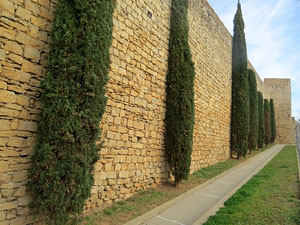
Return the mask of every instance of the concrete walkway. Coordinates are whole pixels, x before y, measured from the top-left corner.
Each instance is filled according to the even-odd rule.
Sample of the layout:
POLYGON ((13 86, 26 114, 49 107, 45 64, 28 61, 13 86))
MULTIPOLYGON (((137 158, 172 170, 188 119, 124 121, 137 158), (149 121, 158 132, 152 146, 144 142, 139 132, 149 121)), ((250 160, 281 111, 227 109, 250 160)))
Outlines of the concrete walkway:
POLYGON ((269 149, 253 157, 241 164, 206 182, 170 201, 158 207, 125 224, 128 225, 191 225, 202 224, 207 220, 209 216, 214 215, 227 199, 230 197, 244 184, 254 175, 260 170, 285 146, 283 145, 275 145, 269 149))

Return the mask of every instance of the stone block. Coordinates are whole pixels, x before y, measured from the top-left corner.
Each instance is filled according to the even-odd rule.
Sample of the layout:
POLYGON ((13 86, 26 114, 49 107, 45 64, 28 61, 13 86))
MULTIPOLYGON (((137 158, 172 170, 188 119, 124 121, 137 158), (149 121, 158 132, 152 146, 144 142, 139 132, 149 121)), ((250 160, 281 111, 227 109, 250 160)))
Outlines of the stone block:
POLYGON ((3 89, 7 89, 7 83, 2 81, 0 81, 0 88, 3 89))
POLYGON ((26 217, 24 216, 22 217, 18 217, 14 219, 11 219, 10 221, 10 225, 23 225, 27 224, 26 217))
POLYGON ((28 107, 30 103, 30 98, 28 96, 22 95, 18 95, 17 100, 16 102, 20 105, 22 106, 26 106, 28 107))
POLYGON ((8 220, 4 220, 6 221, 0 221, 0 225, 10 225, 10 221, 8 220))
POLYGON ((48 21, 53 21, 53 13, 52 13, 47 9, 43 7, 41 7, 40 10, 41 11, 40 15, 46 19, 50 20, 48 21))
POLYGON ((21 94, 25 93, 25 90, 19 86, 15 85, 8 85, 7 90, 13 91, 13 92, 17 93, 21 93, 21 94))
POLYGON ((0 61, 4 61, 6 56, 5 51, 2 49, 0 49, 0 61))
POLYGON ((19 6, 16 11, 16 16, 21 18, 22 19, 29 21, 30 21, 31 17, 31 15, 32 15, 30 11, 20 6, 19 6))
POLYGON ((29 205, 31 198, 32 197, 26 196, 18 198, 19 206, 25 206, 29 205))
POLYGON ((17 64, 21 65, 23 61, 23 57, 19 56, 15 54, 11 53, 8 58, 17 64))
POLYGON ((36 14, 40 14, 40 8, 38 4, 34 2, 33 2, 30 0, 25 0, 25 7, 26 9, 31 11, 32 12, 36 14))
MULTIPOLYGON (((8 183, 10 180, 11 182, 12 176, 5 173, 2 173, 6 171, 1 171, 3 172, 0 172, 0 182, 4 183, 8 183)), ((1 167, 1 163, 0 165, 1 167)))
POLYGON ((29 45, 31 42, 31 37, 23 32, 18 32, 16 36, 15 35, 15 40, 20 43, 25 45, 29 45))
POLYGON ((1 0, 0 3, 0 9, 2 9, 6 11, 12 15, 14 15, 14 5, 11 1, 7 0, 1 0))
POLYGON ((15 42, 10 41, 6 42, 6 43, 4 47, 5 50, 16 54, 18 55, 22 55, 23 50, 22 49, 21 45, 20 45, 15 42))
POLYGON ((18 202, 16 199, 15 201, 5 202, 0 202, 0 211, 14 209, 18 207, 18 202))
POLYGON ((50 9, 50 1, 48 0, 38 0, 38 3, 42 6, 48 9, 50 9))
POLYGON ((6 214, 2 211, 0 211, 0 225, 1 223, 1 222, 5 220, 6 214))
POLYGON ((40 51, 36 49, 31 47, 32 46, 25 46, 24 51, 24 56, 27 58, 31 59, 35 61, 39 61, 40 59, 40 51))
POLYGON ((2 189, 1 192, 2 196, 6 198, 12 197, 14 192, 14 189, 2 189))
POLYGON ((111 172, 107 172, 106 175, 107 178, 116 178, 117 176, 116 172, 114 171, 109 171, 111 172))
POLYGON ((10 137, 8 142, 7 145, 7 146, 12 147, 23 147, 24 145, 24 139, 19 137, 10 137))
POLYGON ((14 194, 15 197, 21 197, 25 196, 26 192, 26 186, 22 186, 18 189, 17 190, 14 194))
MULTIPOLYGON (((0 137, 0 146, 6 146, 7 142, 8 142, 8 138, 0 137)), ((0 119, 0 123, 3 123, 1 121, 0 119)), ((1 129, 2 131, 2 128, 1 129)))
POLYGON ((0 116, 15 117, 17 117, 19 115, 19 111, 6 108, 7 107, 0 107, 0 116))
POLYGON ((38 17, 34 16, 32 16, 31 20, 32 24, 42 29, 45 29, 45 26, 47 22, 44 20, 38 17))
POLYGON ((29 27, 29 32, 31 37, 37 39, 39 36, 39 30, 37 26, 31 24, 29 27))
MULTIPOLYGON (((1 131, 6 130, 10 130, 10 121, 8 120, 0 119, 0 130, 3 130, 1 131)), ((1 143, 1 138, 0 140, 0 145, 1 143)))
POLYGON ((129 175, 129 171, 120 171, 119 173, 119 177, 122 178, 127 178, 129 175))
POLYGON ((16 94, 13 92, 5 90, 0 90, 0 102, 5 103, 15 103, 17 98, 16 94))
POLYGON ((21 71, 35 74, 39 76, 43 75, 42 74, 42 72, 43 68, 41 66, 37 65, 34 64, 26 60, 24 60, 21 68, 21 71))
POLYGON ((20 120, 19 123, 19 130, 26 131, 36 131, 37 127, 37 124, 35 122, 29 121, 20 120))
POLYGON ((11 68, 5 67, 3 69, 2 75, 9 79, 11 79, 17 81, 28 83, 29 83, 30 77, 31 77, 30 74, 17 70, 11 68))

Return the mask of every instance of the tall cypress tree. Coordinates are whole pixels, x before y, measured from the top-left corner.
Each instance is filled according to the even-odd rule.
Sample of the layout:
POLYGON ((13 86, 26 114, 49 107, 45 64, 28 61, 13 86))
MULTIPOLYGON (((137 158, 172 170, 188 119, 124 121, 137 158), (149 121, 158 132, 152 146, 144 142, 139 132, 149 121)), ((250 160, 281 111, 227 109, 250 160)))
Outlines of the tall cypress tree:
POLYGON ((252 150, 256 148, 257 144, 258 134, 259 129, 258 128, 258 100, 257 89, 256 78, 255 74, 253 70, 249 69, 248 71, 249 79, 248 78, 249 83, 249 87, 250 107, 250 121, 249 119, 250 127, 249 134, 248 147, 251 153, 252 150))
POLYGON ((100 145, 95 144, 100 136, 99 123, 105 110, 106 100, 104 86, 107 82, 110 62, 109 49, 111 45, 113 24, 112 15, 114 8, 114 1, 100 0, 59 0, 56 9, 53 27, 51 32, 52 40, 46 76, 41 85, 41 111, 38 124, 37 141, 32 158, 32 167, 29 171, 29 181, 28 185, 31 190, 33 198, 31 206, 36 208, 37 212, 45 215, 48 224, 63 225, 69 223, 70 219, 75 223, 77 215, 82 211, 86 200, 90 195, 92 186, 94 182, 93 173, 94 164, 99 158, 100 145))
POLYGON ((236 154, 238 158, 247 154, 248 143, 249 125, 249 90, 248 79, 247 60, 247 56, 246 43, 244 29, 244 22, 242 16, 241 6, 239 2, 237 10, 235 15, 234 22, 234 33, 233 37, 232 58, 232 103, 231 126, 231 155, 236 154))
POLYGON ((271 121, 270 106, 269 102, 266 98, 264 101, 264 111, 265 127, 265 144, 268 145, 271 141, 271 121))
POLYGON ((271 121, 271 143, 274 143, 275 142, 276 134, 276 123, 275 116, 274 103, 273 99, 270 99, 270 105, 271 121))
POLYGON ((264 129, 265 131, 264 118, 264 109, 263 96, 261 92, 258 92, 258 104, 259 120, 259 125, 258 142, 258 147, 261 148, 263 147, 264 143, 264 138, 265 134, 264 129))
POLYGON ((165 143, 165 147, 167 158, 175 178, 175 184, 177 187, 183 179, 187 179, 190 169, 191 158, 193 139, 194 117, 194 78, 195 74, 194 70, 194 66, 188 42, 188 33, 189 27, 187 17, 188 0, 172 0, 171 11, 171 22, 169 46, 169 53, 168 64, 166 98, 166 115, 165 122, 166 126, 165 143))

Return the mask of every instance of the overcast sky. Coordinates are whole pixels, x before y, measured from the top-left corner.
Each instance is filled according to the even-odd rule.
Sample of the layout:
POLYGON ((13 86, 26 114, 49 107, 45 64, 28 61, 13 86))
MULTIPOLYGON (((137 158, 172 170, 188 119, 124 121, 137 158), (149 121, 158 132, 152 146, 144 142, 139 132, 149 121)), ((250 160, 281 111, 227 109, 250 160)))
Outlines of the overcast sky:
MULTIPOLYGON (((242 9, 245 25, 245 29, 248 57, 262 79, 267 78, 291 78, 292 86, 292 114, 298 119, 300 119, 300 32, 300 0, 241 0, 242 9)), ((237 0, 207 0, 219 16, 228 30, 232 33, 233 29, 233 20, 237 5, 237 0)))

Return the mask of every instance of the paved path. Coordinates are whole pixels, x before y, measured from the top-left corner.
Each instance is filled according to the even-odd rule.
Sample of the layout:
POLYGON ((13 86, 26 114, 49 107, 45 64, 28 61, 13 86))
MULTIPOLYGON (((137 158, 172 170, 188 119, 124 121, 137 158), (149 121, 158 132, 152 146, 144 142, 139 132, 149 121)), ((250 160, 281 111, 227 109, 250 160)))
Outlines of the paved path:
POLYGON ((270 161, 285 145, 275 145, 269 149, 255 156, 243 163, 206 182, 170 201, 125 224, 128 225, 191 225, 202 224, 207 220, 209 216, 214 215, 227 199, 231 196, 244 184, 270 161))

